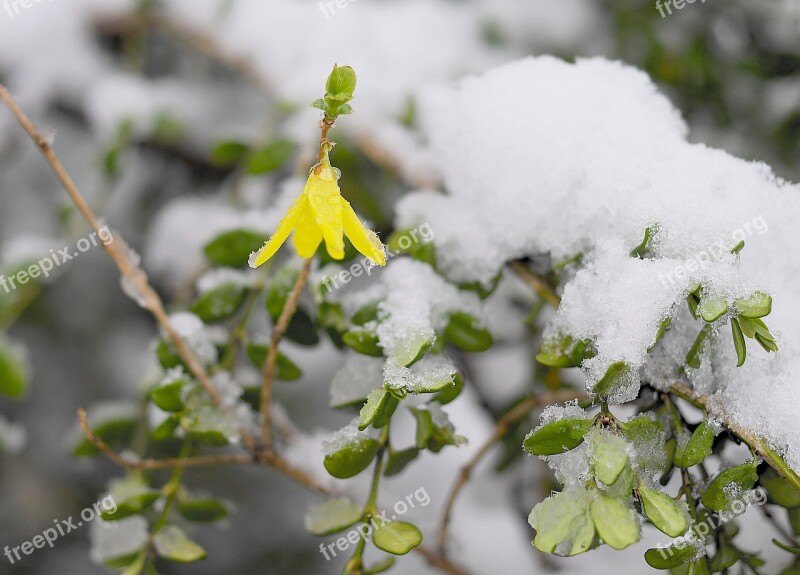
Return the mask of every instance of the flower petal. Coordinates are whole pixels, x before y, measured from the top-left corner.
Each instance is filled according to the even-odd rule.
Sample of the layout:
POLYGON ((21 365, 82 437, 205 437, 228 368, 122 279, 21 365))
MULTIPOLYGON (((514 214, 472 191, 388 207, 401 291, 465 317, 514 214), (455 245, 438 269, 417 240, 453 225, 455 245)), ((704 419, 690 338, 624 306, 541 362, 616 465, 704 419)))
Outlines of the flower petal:
POLYGON ((301 258, 306 259, 310 258, 315 254, 317 249, 323 238, 321 229, 313 217, 311 210, 304 210, 295 228, 293 239, 293 243, 298 254, 301 258))
POLYGON ((347 200, 342 199, 342 207, 343 211, 342 216, 344 231, 348 238, 356 249, 374 263, 381 266, 385 266, 386 262, 383 245, 375 232, 365 227, 360 220, 350 204, 347 200))
POLYGON ((333 259, 343 259, 344 255, 343 229, 342 218, 342 199, 336 175, 330 167, 322 167, 318 173, 315 169, 309 178, 304 191, 308 196, 310 205, 325 242, 328 253, 333 259))
POLYGON ((305 194, 301 194, 301 196, 295 201, 281 220, 275 232, 259 251, 255 252, 250 255, 249 264, 251 268, 256 268, 262 265, 274 255, 286 240, 291 232, 297 224, 303 211, 308 209, 307 198, 305 194))

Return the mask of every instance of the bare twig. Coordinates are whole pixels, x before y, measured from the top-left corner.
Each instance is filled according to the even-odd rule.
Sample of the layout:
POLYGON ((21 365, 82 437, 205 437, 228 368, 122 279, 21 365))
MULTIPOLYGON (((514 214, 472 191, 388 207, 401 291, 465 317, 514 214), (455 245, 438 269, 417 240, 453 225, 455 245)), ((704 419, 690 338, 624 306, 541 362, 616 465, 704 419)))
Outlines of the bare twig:
POLYGON ((465 570, 451 562, 445 557, 421 545, 413 549, 418 553, 433 567, 434 567, 449 575, 470 575, 470 572, 465 570))
POLYGON ((272 333, 268 354, 263 369, 263 381, 260 406, 263 448, 268 454, 272 449, 273 440, 271 422, 271 409, 272 391, 278 356, 278 348, 293 316, 297 308, 300 297, 307 282, 313 259, 309 258, 305 262, 292 290, 289 295, 272 333))
POLYGON ((499 441, 508 433, 511 426, 534 409, 538 407, 577 399, 581 400, 587 397, 585 393, 570 391, 562 391, 541 395, 532 396, 518 404, 498 420, 493 433, 482 445, 475 454, 461 469, 449 493, 442 512, 438 532, 438 554, 445 558, 449 523, 454 505, 459 495, 469 480, 476 467, 499 441))
POLYGON ((508 267, 514 271, 520 279, 521 279, 544 301, 556 309, 560 306, 560 299, 553 288, 545 280, 531 272, 526 265, 518 261, 513 261, 508 263, 508 267))
MULTIPOLYGON (((119 234, 114 234, 112 241, 102 243, 102 247, 115 263, 126 286, 140 298, 141 305, 150 312, 159 324, 181 358, 216 406, 224 410, 228 409, 201 362, 181 338, 173 326, 166 312, 161 298, 149 283, 146 273, 131 261, 127 244, 119 234)), ((34 125, 19 107, 4 85, 0 84, 0 97, 38 148, 87 223, 99 237, 104 237, 105 233, 93 211, 80 192, 51 146, 50 142, 34 125)), ((256 446, 253 438, 246 430, 242 430, 242 439, 249 448, 256 446)))

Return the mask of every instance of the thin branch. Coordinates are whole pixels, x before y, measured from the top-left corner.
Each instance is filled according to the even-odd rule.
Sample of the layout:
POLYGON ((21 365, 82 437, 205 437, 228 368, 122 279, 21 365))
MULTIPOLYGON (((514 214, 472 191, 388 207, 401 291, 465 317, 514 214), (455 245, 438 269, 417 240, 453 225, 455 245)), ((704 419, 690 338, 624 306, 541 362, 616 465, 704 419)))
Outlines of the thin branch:
POLYGON ((296 310, 304 288, 307 282, 313 259, 309 258, 305 262, 292 290, 289 295, 272 333, 268 354, 263 369, 263 383, 261 393, 260 407, 263 448, 268 454, 272 449, 273 440, 271 422, 271 411, 272 389, 276 370, 278 354, 278 348, 283 337, 296 310))
MULTIPOLYGON (((123 237, 115 233, 110 242, 102 242, 103 249, 114 261, 121 275, 123 284, 140 298, 142 306, 150 312, 159 324, 181 358, 217 407, 223 410, 228 409, 200 361, 175 330, 166 312, 161 298, 149 283, 146 273, 137 265, 131 261, 129 248, 123 237)), ((106 233, 102 228, 97 217, 80 192, 52 148, 49 139, 39 131, 19 107, 4 85, 0 84, 0 97, 38 148, 63 186, 83 217, 97 236, 104 237, 106 233)), ((242 430, 242 439, 248 447, 255 445, 252 437, 246 430, 242 430)))
POLYGON ((442 512, 438 532, 438 555, 446 557, 446 545, 451 514, 457 498, 468 482, 476 467, 499 441, 508 433, 512 425, 531 411, 538 407, 577 399, 581 400, 587 397, 585 393, 570 391, 563 391, 536 396, 531 396, 514 407, 498 420, 493 433, 484 443, 475 454, 461 469, 449 493, 442 512))
POLYGON ((513 261, 508 263, 508 267, 514 271, 520 279, 524 281, 540 298, 554 308, 558 309, 560 302, 560 298, 556 293, 552 286, 542 278, 530 271, 526 265, 519 261, 513 261))
POLYGON ((724 427, 744 442, 769 464, 776 472, 790 482, 796 490, 800 493, 800 476, 785 462, 783 458, 770 447, 764 439, 739 424, 709 401, 709 397, 698 393, 690 387, 682 383, 675 383, 670 386, 670 393, 696 406, 705 410, 707 414, 720 421, 724 427))
POLYGON ((470 575, 470 572, 465 570, 451 562, 445 557, 421 545, 414 548, 414 551, 418 553, 425 558, 429 565, 438 569, 449 575, 470 575))
POLYGON ((251 464, 255 461, 252 455, 243 454, 239 455, 235 454, 213 455, 184 458, 156 459, 145 459, 141 460, 122 456, 118 454, 106 443, 93 432, 88 421, 86 410, 82 408, 78 412, 80 426, 87 439, 102 453, 111 460, 121 466, 129 469, 148 470, 168 469, 180 467, 198 467, 231 464, 251 464))

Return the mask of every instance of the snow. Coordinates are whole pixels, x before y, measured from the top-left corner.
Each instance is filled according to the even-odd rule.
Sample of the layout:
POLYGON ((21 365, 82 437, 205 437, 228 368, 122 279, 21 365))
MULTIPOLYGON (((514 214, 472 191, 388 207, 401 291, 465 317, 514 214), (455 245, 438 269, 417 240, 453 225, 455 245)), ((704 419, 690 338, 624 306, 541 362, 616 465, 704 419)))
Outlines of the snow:
POLYGON ((383 359, 367 356, 352 352, 348 354, 344 365, 338 370, 331 381, 330 394, 330 407, 338 407, 363 400, 371 390, 378 388, 383 382, 383 359))
POLYGON ((439 382, 450 380, 459 372, 450 359, 440 356, 427 356, 410 367, 404 367, 389 359, 385 363, 383 370, 384 380, 388 386, 396 389, 403 388, 412 393, 417 393, 439 382))
POLYGON ((146 519, 138 514, 118 521, 108 522, 98 518, 91 523, 91 539, 92 543, 91 558, 96 564, 103 564, 107 561, 129 555, 141 549, 147 543, 149 536, 148 524, 146 519))
POLYGON ((360 431, 358 428, 359 422, 359 418, 355 417, 346 425, 332 434, 330 438, 322 442, 322 450, 325 455, 330 455, 362 439, 371 437, 371 430, 360 431))
POLYGON ((701 325, 681 312, 687 292, 700 283, 706 291, 734 298, 761 288, 774 296, 773 312, 766 319, 782 350, 768 355, 751 340, 745 367, 737 369, 729 330, 715 324, 706 361, 688 377, 705 393, 716 394, 711 402, 745 427, 758 430, 800 470, 800 430, 793 422, 799 399, 795 383, 799 376, 800 308, 793 285, 800 270, 800 260, 784 249, 792 243, 793 215, 800 207, 799 187, 776 178, 766 165, 739 159, 721 151, 687 142, 687 128, 679 114, 642 71, 601 59, 579 59, 574 65, 550 57, 528 58, 462 80, 458 86, 427 90, 420 105, 423 129, 431 143, 433 157, 444 178, 447 194, 423 189, 400 200, 396 225, 404 229, 427 221, 434 230, 438 266, 451 280, 489 283, 506 261, 547 253, 554 261, 583 253, 582 269, 564 286, 562 307, 547 331, 594 339, 598 355, 584 365, 589 390, 613 362, 624 361, 632 367, 630 378, 611 400, 628 401, 638 393, 637 374, 653 361, 662 377, 649 382, 662 387, 679 377, 678 370, 701 325), (657 230, 647 260, 627 255, 641 240, 647 227, 657 230), (670 316, 679 323, 649 355, 660 321, 670 316), (712 247, 728 247, 736 238, 747 241, 738 257, 712 247))
MULTIPOLYGON (((178 312, 170 316, 170 323, 179 336, 183 339, 201 362, 208 364, 215 362, 218 354, 217 345, 223 343, 227 340, 227 333, 224 327, 218 326, 205 326, 200 318, 189 312, 178 312)), ((162 331, 162 337, 166 339, 166 334, 162 331)))

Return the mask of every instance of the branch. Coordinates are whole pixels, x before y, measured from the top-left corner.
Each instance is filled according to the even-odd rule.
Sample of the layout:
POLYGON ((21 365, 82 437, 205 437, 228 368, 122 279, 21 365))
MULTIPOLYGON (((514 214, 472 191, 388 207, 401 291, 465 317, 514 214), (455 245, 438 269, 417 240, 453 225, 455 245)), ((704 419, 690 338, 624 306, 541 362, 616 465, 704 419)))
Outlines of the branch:
POLYGON ((493 433, 484 443, 475 454, 461 469, 458 476, 449 493, 441 516, 438 533, 438 554, 442 557, 446 557, 446 545, 450 518, 457 498, 469 480, 474 470, 494 446, 498 442, 508 433, 511 426, 534 409, 540 406, 569 401, 577 399, 581 400, 587 397, 585 393, 570 391, 564 391, 551 393, 541 396, 532 396, 523 401, 509 411, 499 419, 493 433))
POLYGON ((272 332, 270 346, 263 370, 263 381, 260 405, 262 437, 264 451, 269 453, 272 449, 273 439, 271 425, 271 411, 272 387, 276 370, 278 354, 278 348, 282 339, 297 308, 300 297, 307 282, 313 259, 309 258, 305 262, 292 290, 289 295, 277 322, 272 332))
POLYGON ((776 472, 787 480, 800 493, 800 476, 785 462, 783 458, 770 447, 764 439, 739 424, 719 409, 709 402, 710 397, 698 393, 690 387, 682 383, 675 383, 670 386, 670 393, 704 410, 709 415, 720 421, 724 427, 744 442, 768 463, 776 472))
POLYGON ((527 266, 519 261, 513 261, 508 263, 508 267, 514 271, 519 278, 523 281, 544 301, 557 310, 560 304, 560 298, 556 293, 553 287, 543 279, 529 270, 527 266))
MULTIPOLYGON (((181 338, 172 325, 166 312, 161 298, 149 283, 146 273, 130 260, 129 249, 123 237, 115 233, 110 242, 101 243, 104 250, 112 259, 120 272, 123 284, 141 298, 141 305, 150 312, 162 328, 178 354, 217 407, 223 410, 228 409, 200 361, 181 338)), ((78 189, 52 148, 50 142, 33 124, 17 104, 4 85, 0 84, 0 98, 6 105, 49 163, 51 168, 87 223, 98 236, 103 237, 106 232, 101 227, 96 216, 78 189)), ((241 437, 248 447, 255 445, 251 435, 243 428, 241 437)))

